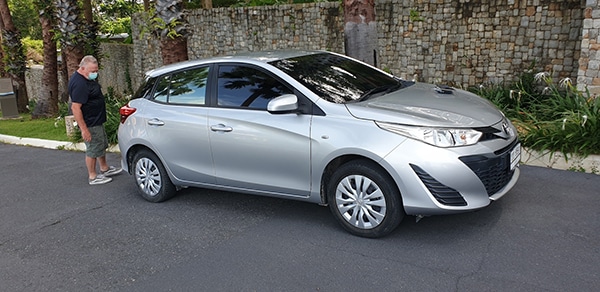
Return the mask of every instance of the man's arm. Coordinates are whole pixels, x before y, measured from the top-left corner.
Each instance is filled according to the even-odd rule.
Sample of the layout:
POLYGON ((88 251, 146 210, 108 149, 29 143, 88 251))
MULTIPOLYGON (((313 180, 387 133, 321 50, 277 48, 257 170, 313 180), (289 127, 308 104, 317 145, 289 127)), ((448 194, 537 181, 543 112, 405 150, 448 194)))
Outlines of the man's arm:
POLYGON ((80 103, 72 102, 71 109, 76 122, 81 131, 82 137, 84 141, 89 142, 91 141, 91 135, 84 120, 82 110, 81 111, 82 104, 80 103))

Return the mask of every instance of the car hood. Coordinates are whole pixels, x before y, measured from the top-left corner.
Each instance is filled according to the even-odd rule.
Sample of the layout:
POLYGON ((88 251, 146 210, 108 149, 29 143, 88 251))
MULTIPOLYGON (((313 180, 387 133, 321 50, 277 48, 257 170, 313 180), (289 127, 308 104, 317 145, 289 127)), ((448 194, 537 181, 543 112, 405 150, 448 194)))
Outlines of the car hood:
POLYGON ((495 124, 503 119, 502 113, 490 102, 472 93, 462 90, 446 87, 439 87, 433 84, 417 83, 406 88, 378 97, 355 103, 346 104, 348 111, 354 116, 358 118, 409 125, 444 127, 483 127, 495 124))

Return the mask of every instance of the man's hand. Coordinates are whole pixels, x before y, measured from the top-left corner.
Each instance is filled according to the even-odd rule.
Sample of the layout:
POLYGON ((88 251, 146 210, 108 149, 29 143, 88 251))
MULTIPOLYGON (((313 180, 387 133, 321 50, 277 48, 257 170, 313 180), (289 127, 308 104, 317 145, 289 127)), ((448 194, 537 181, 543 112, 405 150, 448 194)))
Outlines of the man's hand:
POLYGON ((91 135, 91 134, 88 129, 83 130, 82 128, 81 131, 82 137, 85 142, 90 142, 92 138, 91 135))
POLYGON ((82 104, 74 102, 73 101, 71 107, 73 115, 80 129, 82 136, 83 140, 86 142, 90 142, 92 138, 90 133, 84 120, 82 110, 81 111, 82 104))

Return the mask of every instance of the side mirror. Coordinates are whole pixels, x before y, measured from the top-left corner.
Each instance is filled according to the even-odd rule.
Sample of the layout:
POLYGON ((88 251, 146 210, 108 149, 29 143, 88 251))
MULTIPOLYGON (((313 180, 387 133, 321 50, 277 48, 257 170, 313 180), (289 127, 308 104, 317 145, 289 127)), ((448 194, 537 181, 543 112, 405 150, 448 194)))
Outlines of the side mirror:
POLYGON ((292 94, 286 94, 277 97, 273 99, 268 103, 267 107, 267 111, 273 114, 281 114, 292 113, 297 112, 298 108, 298 99, 296 95, 292 94))

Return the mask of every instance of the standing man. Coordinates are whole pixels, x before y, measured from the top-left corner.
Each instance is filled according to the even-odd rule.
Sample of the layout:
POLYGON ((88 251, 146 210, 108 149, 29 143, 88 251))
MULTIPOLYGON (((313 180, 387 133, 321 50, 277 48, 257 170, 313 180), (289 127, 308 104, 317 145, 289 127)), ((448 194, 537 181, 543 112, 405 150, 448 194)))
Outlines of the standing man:
POLYGON ((86 146, 86 156, 85 161, 88 173, 89 184, 92 185, 104 184, 112 181, 111 176, 120 173, 122 169, 109 166, 106 161, 106 150, 108 146, 107 136, 103 125, 106 120, 106 110, 105 99, 102 93, 100 85, 96 80, 98 73, 98 63, 96 58, 88 55, 81 60, 78 70, 72 74, 69 81, 68 90, 72 102, 71 109, 80 131, 86 146), (99 175, 96 171, 96 161, 99 161, 100 171, 99 175))

